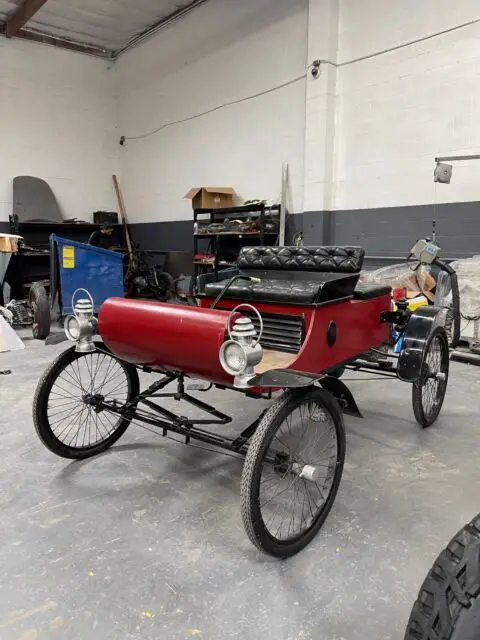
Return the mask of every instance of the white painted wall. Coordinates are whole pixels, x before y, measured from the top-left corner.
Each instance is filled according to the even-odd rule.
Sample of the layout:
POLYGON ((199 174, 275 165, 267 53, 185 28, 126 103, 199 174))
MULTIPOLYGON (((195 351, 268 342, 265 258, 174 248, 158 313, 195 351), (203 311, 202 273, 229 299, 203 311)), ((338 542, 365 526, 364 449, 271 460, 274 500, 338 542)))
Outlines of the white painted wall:
MULTIPOLYGON (((480 23, 447 34, 357 63, 341 67, 338 76, 339 108, 336 152, 335 209, 350 209, 423 204, 434 202, 433 168, 435 156, 464 153, 480 153, 480 129, 478 125, 480 98, 480 23)), ((480 17, 478 0, 361 0, 341 0, 339 63, 402 44, 480 17)), ((480 161, 455 165, 452 185, 437 185, 437 202, 451 202, 480 200, 480 161)))
MULTIPOLYGON (((211 0, 141 46, 126 53, 117 61, 119 108, 119 134, 133 136, 154 130, 166 123, 191 116, 234 100, 246 97, 289 81, 305 73, 307 46, 307 0, 211 0)), ((164 129, 157 134, 141 140, 131 140, 121 151, 121 176, 130 220, 136 222, 190 219, 192 204, 182 198, 191 187, 205 185, 233 186, 241 198, 266 198, 280 201, 282 160, 289 163, 293 211, 303 211, 303 184, 305 149, 305 78, 294 84, 264 96, 218 110, 200 118, 164 129)))
MULTIPOLYGON (((307 81, 305 124, 304 211, 329 211, 333 209, 334 198, 335 146, 336 141, 338 100, 337 93, 337 81, 338 69, 332 64, 322 64, 317 78, 313 77, 309 69, 307 81)), ((336 61, 338 49, 339 11, 339 0, 309 0, 308 59, 310 65, 316 60, 336 61)))
POLYGON ((12 210, 12 179, 18 175, 29 175, 45 179, 50 185, 57 198, 65 216, 90 220, 93 210, 117 209, 110 176, 117 171, 118 150, 116 125, 115 74, 105 61, 39 44, 0 38, 0 221, 6 221, 12 210))
MULTIPOLYGON (((0 39, 0 222, 11 212, 11 186, 14 175, 36 175, 49 181, 66 215, 87 218, 94 209, 116 208, 110 174, 120 173, 131 222, 190 219, 192 205, 182 197, 192 185, 232 185, 243 199, 255 197, 279 199, 282 160, 290 164, 292 210, 354 209, 423 204, 435 201, 434 156, 480 152, 480 129, 477 124, 480 95, 480 24, 465 28, 348 65, 342 63, 418 39, 478 17, 478 0, 390 0, 310 0, 310 25, 307 29, 307 0, 212 0, 121 57, 112 70, 104 61, 32 43, 0 39), (296 79, 302 79, 276 91, 161 130, 155 135, 118 146, 119 135, 134 136, 296 79), (336 74, 323 66, 321 79, 304 76, 307 61, 323 56, 341 63, 336 74), (337 1, 340 5, 338 52, 335 30, 337 1)), ((436 185, 438 202, 480 200, 480 161, 455 165, 452 185, 436 185)))

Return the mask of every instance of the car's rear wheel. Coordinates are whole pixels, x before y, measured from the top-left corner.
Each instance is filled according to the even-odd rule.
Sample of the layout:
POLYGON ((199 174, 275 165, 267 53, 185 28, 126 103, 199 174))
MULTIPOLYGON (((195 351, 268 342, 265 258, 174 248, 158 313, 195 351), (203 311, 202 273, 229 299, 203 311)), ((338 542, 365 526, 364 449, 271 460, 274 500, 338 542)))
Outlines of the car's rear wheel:
POLYGON ((443 327, 437 327, 427 341, 425 345, 421 373, 418 379, 413 383, 412 392, 412 401, 415 418, 420 425, 424 428, 431 426, 437 419, 442 408, 448 384, 449 366, 449 347, 447 335, 443 327))

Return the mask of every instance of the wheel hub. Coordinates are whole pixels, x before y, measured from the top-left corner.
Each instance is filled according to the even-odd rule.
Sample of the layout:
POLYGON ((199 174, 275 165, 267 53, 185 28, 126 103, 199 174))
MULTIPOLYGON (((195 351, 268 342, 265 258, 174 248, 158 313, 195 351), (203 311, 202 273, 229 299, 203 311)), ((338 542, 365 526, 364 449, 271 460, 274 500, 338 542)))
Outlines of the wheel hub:
POLYGON ((273 465, 274 467, 274 471, 280 475, 285 476, 289 472, 291 467, 289 454, 282 452, 276 454, 273 465))
POLYGON ((429 365, 426 365, 424 375, 425 380, 429 380, 428 379, 432 380, 445 381, 446 379, 446 375, 444 372, 436 371, 432 370, 429 365))
POLYGON ((273 464, 275 472, 284 477, 288 474, 292 474, 311 482, 317 482, 319 478, 319 470, 317 467, 299 462, 294 461, 290 455, 283 452, 275 454, 275 459, 273 464))
POLYGON ((100 413, 103 409, 103 403, 105 399, 101 394, 86 394, 83 398, 84 403, 88 406, 92 407, 96 413, 100 413))

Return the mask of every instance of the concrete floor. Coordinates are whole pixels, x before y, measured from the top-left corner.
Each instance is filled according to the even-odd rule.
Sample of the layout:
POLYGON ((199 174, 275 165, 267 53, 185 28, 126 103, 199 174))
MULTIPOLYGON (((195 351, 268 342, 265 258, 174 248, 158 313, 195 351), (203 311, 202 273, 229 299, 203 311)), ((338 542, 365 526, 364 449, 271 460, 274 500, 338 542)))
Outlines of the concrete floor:
MULTIPOLYGON (((12 368, 12 375, 0 378, 0 636, 1 640, 67 639, 72 640, 185 640, 196 637, 200 640, 402 640, 412 602, 434 557, 462 525, 479 511, 480 369, 453 363, 448 395, 441 419, 431 430, 421 431, 413 420, 409 386, 395 381, 353 382, 352 387, 366 420, 347 419, 348 442, 346 467, 337 501, 321 533, 305 551, 283 563, 262 555, 252 547, 243 531, 239 509, 240 462, 228 457, 178 445, 137 428, 129 429, 118 445, 104 456, 81 463, 69 463, 50 454, 37 439, 31 419, 31 402, 37 380, 49 361, 67 345, 49 346, 29 340, 26 351, 0 354, 0 369, 12 368)), ((238 425, 249 423, 265 404, 225 392, 212 392, 209 399, 221 409, 235 414, 238 425)))

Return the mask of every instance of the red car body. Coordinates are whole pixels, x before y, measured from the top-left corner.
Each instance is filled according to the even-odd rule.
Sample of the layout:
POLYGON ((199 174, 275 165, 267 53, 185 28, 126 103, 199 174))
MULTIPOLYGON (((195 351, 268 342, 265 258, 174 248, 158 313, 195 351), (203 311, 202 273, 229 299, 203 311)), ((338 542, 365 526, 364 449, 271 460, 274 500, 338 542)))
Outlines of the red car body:
MULTIPOLYGON (((99 332, 108 348, 118 357, 133 364, 163 371, 171 371, 232 387, 234 383, 233 377, 226 373, 220 364, 219 351, 227 335, 227 327, 230 314, 237 304, 231 300, 222 300, 221 309, 208 309, 213 300, 207 297, 202 299, 200 308, 137 300, 111 298, 102 305, 99 316, 99 332)), ((298 372, 317 375, 352 359, 361 353, 384 344, 388 339, 388 325, 380 321, 381 313, 391 309, 391 300, 389 294, 369 300, 356 300, 352 299, 311 307, 277 304, 255 303, 256 309, 262 314, 302 317, 304 322, 304 336, 303 343, 298 353, 292 355, 288 368, 298 372)))

